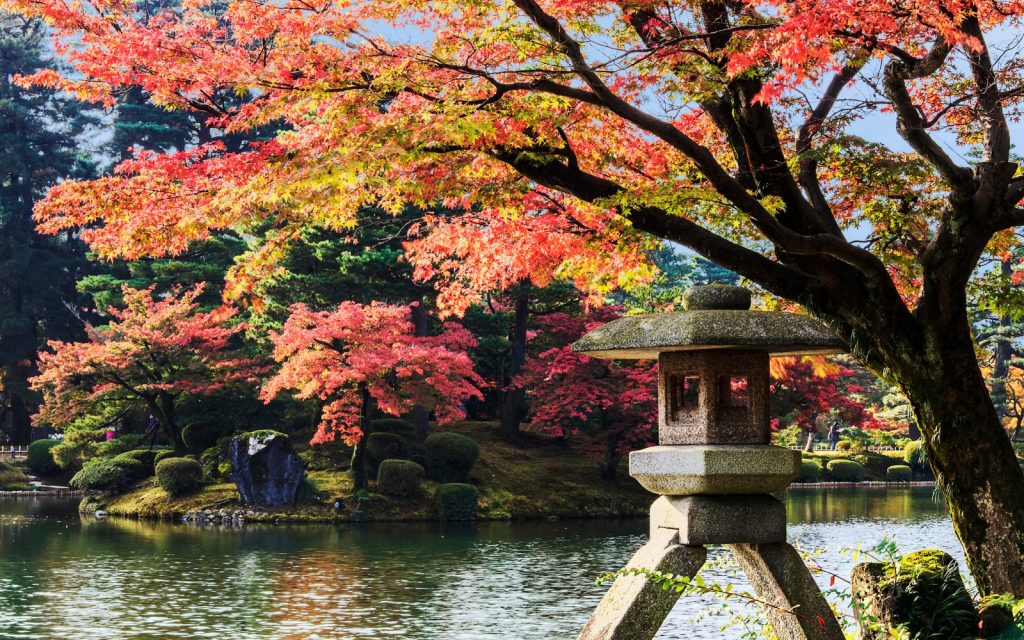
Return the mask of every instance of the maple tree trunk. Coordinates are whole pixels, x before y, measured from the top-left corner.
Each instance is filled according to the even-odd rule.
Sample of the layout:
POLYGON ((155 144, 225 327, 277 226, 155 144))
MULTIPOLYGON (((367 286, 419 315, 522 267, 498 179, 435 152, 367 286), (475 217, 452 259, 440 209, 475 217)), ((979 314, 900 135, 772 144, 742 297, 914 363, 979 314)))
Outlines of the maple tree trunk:
POLYGON ((364 383, 359 389, 361 398, 360 413, 360 423, 362 434, 353 449, 351 468, 353 479, 354 491, 365 490, 369 487, 366 465, 366 441, 370 434, 371 424, 370 418, 371 408, 371 400, 369 392, 364 383))
POLYGON ((520 434, 520 424, 527 414, 526 391, 523 387, 510 387, 511 383, 522 373, 525 363, 527 334, 529 315, 530 291, 528 283, 521 283, 516 298, 512 325, 510 333, 510 351, 508 361, 507 375, 501 397, 500 427, 499 432, 505 440, 514 440, 520 434))
POLYGON ((174 408, 174 398, 170 395, 161 393, 158 397, 148 403, 151 411, 156 419, 163 429, 175 454, 182 455, 186 453, 186 448, 176 423, 174 408))
POLYGON ((911 341, 897 331, 873 344, 859 343, 854 350, 867 359, 870 351, 885 347, 891 373, 910 402, 927 451, 930 464, 945 497, 955 531, 964 548, 968 564, 982 594, 1010 593, 1024 597, 1024 473, 1017 461, 1012 445, 990 398, 987 385, 978 364, 965 306, 956 310, 948 299, 923 310, 923 335, 911 341))
POLYGON ((24 400, 19 394, 13 394, 11 398, 11 444, 16 445, 26 445, 30 443, 31 439, 31 419, 24 400))
POLYGON ((619 448, 621 434, 617 432, 609 436, 606 440, 605 446, 600 467, 600 475, 602 479, 609 480, 615 480, 617 473, 617 466, 623 455, 619 448))
MULTIPOLYGON (((423 407, 416 405, 411 410, 409 416, 414 428, 415 439, 419 444, 423 444, 429 434, 429 412, 423 407)), ((417 337, 424 337, 428 335, 428 316, 425 308, 421 300, 420 304, 412 306, 411 311, 411 315, 414 328, 414 335, 417 337)))
POLYGON ((1013 593, 1018 596, 1024 595, 1024 496, 1021 492, 1024 478, 1008 437, 987 394, 982 380, 950 372, 933 386, 907 389, 925 440, 931 466, 944 493, 956 533, 964 547, 970 568, 982 593, 1013 593))
POLYGON ((803 451, 807 452, 811 452, 814 450, 815 436, 815 432, 813 429, 808 431, 807 438, 803 451))

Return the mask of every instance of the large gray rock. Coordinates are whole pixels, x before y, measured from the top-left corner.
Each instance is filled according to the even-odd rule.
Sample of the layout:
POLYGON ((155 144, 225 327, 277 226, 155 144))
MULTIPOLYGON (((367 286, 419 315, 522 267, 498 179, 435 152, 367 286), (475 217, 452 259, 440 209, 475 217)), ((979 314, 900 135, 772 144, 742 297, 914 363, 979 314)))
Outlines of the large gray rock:
POLYGON ((277 432, 266 430, 237 435, 230 443, 229 456, 232 468, 232 478, 244 503, 248 505, 266 507, 284 507, 294 503, 298 488, 304 477, 304 466, 298 455, 291 450, 287 435, 277 432))
POLYGON ((956 559, 939 549, 925 549, 902 556, 893 562, 872 562, 855 565, 851 575, 851 590, 853 594, 860 637, 864 640, 879 640, 892 637, 894 630, 899 629, 908 632, 911 637, 944 638, 974 638, 978 629, 978 616, 972 599, 963 582, 956 559))

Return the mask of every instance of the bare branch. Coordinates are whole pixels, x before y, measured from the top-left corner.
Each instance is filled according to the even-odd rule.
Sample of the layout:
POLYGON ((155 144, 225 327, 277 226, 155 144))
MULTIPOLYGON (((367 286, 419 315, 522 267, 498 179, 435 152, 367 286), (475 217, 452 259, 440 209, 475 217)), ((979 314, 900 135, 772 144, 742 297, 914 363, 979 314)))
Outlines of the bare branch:
POLYGON ((972 75, 978 90, 978 114, 984 131, 983 162, 1008 162, 1011 143, 1006 117, 1003 111, 998 83, 995 71, 984 36, 976 17, 966 19, 962 28, 965 33, 976 39, 980 48, 976 49, 970 46, 964 47, 970 64, 972 75))
POLYGON ((818 163, 812 152, 813 139, 831 112, 842 90, 856 77, 868 60, 868 55, 861 55, 845 65, 830 81, 819 101, 807 119, 798 130, 796 153, 800 156, 798 177, 800 185, 808 195, 814 207, 821 217, 824 224, 837 234, 841 233, 830 206, 822 191, 817 172, 818 163))
POLYGON ((884 84, 886 92, 892 103, 897 116, 897 130, 913 149, 935 167, 942 179, 955 189, 964 189, 972 181, 972 172, 967 168, 957 165, 928 133, 920 109, 913 103, 906 82, 911 79, 926 77, 938 70, 951 51, 948 44, 941 36, 925 56, 911 63, 902 55, 886 64, 884 75, 884 84))

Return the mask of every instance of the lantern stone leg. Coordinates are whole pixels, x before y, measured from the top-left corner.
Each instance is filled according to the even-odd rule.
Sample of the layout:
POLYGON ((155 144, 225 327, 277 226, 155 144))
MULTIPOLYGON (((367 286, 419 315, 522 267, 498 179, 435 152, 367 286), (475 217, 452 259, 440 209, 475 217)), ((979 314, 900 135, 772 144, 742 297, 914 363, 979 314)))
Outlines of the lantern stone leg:
POLYGON ((778 608, 767 608, 767 615, 778 640, 841 640, 845 637, 831 609, 798 552, 788 542, 764 544, 732 544, 729 548, 751 583, 758 597, 778 608))
MULTIPOLYGON (((653 638, 678 599, 680 594, 673 590, 665 590, 642 575, 622 575, 616 579, 579 636, 579 640, 649 640, 653 638)), ((651 538, 631 559, 625 568, 642 568, 680 575, 695 576, 706 560, 706 549, 702 546, 687 546, 679 543, 678 530, 660 529, 651 538)))
MULTIPOLYGON (((659 445, 629 454, 630 475, 659 498, 651 505, 650 540, 626 566, 688 576, 695 576, 707 557, 704 545, 725 545, 734 555, 761 600, 767 603, 767 617, 779 640, 842 640, 843 634, 832 611, 799 554, 787 541, 785 505, 771 494, 783 491, 800 472, 801 453, 770 445, 769 408, 769 356, 842 352, 842 342, 810 318, 793 314, 750 311, 751 292, 739 287, 695 287, 684 293, 684 312, 620 318, 589 333, 572 346, 576 351, 609 358, 659 358, 659 445)), ((679 597, 675 591, 665 591, 641 575, 623 575, 617 578, 578 638, 582 640, 652 640, 679 597)))

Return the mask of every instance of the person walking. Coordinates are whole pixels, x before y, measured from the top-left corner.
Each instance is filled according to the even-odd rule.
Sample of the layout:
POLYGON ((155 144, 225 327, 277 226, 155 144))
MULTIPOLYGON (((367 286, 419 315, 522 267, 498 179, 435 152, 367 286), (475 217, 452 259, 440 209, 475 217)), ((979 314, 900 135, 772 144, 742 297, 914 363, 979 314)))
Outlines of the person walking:
POLYGON ((831 450, 837 450, 837 446, 840 439, 841 424, 838 418, 834 418, 829 425, 828 438, 831 444, 831 450))

